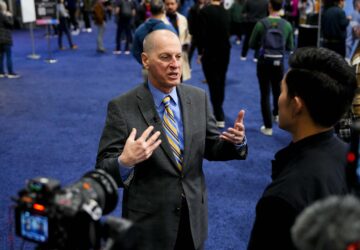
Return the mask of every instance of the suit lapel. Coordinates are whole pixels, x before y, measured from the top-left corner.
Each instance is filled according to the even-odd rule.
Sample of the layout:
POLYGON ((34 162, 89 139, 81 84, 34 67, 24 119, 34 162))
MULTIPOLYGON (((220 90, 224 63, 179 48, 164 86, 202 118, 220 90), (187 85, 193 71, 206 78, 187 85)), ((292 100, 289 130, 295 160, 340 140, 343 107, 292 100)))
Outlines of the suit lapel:
POLYGON ((187 94, 185 93, 184 89, 180 85, 177 89, 178 93, 181 103, 181 108, 183 125, 184 131, 183 130, 184 138, 184 147, 183 158, 184 156, 183 163, 183 172, 187 171, 188 170, 187 163, 189 158, 192 138, 192 133, 191 124, 193 120, 194 119, 190 116, 192 115, 191 108, 191 101, 187 94))
POLYGON ((151 93, 147 86, 148 85, 144 83, 143 88, 140 88, 137 94, 138 104, 140 111, 144 118, 148 126, 154 126, 154 131, 161 131, 161 133, 160 138, 162 142, 160 146, 165 152, 168 157, 171 161, 173 165, 173 167, 177 169, 178 170, 174 155, 169 144, 164 130, 162 124, 162 120, 159 116, 155 108, 155 104, 151 93))

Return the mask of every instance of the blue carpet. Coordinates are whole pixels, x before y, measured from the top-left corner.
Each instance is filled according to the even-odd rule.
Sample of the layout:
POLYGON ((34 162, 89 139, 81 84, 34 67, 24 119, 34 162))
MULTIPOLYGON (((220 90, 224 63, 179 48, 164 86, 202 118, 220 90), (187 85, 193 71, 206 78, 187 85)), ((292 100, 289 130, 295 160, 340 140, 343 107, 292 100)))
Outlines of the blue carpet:
MULTIPOLYGON (((94 168, 98 144, 105 119, 107 102, 112 98, 132 88, 141 81, 140 67, 130 55, 113 56, 111 52, 115 45, 115 24, 109 21, 105 35, 105 46, 109 51, 105 54, 96 54, 96 33, 82 33, 72 39, 80 48, 76 51, 57 51, 57 38, 50 39, 53 58, 58 59, 57 63, 51 64, 44 61, 48 56, 47 40, 44 36, 46 28, 40 27, 35 29, 35 52, 43 57, 39 60, 26 59, 31 52, 31 42, 28 30, 14 31, 13 59, 15 71, 23 76, 19 79, 0 79, 0 158, 2 173, 0 179, 1 198, 0 207, 0 249, 9 249, 9 242, 14 238, 15 249, 19 249, 22 240, 8 233, 13 230, 13 215, 9 216, 13 203, 10 198, 25 186, 25 180, 38 176, 51 177, 59 180, 65 186, 77 181, 86 172, 94 168)), ((255 64, 252 60, 240 61, 240 46, 233 43, 231 61, 227 77, 226 98, 224 105, 227 125, 231 125, 240 109, 246 109, 245 119, 249 150, 248 160, 242 161, 214 162, 205 161, 204 165, 209 193, 209 237, 206 243, 206 250, 231 249, 245 250, 254 217, 255 205, 264 188, 270 181, 270 162, 275 152, 289 142, 289 136, 275 125, 273 137, 263 136, 259 131, 262 121, 260 112, 259 91, 255 71, 255 64)), ((207 85, 201 82, 204 78, 201 68, 193 58, 193 77, 187 83, 207 90, 207 85)), ((120 202, 113 214, 120 215, 120 202)), ((33 249, 33 245, 27 242, 24 249, 33 249)), ((253 51, 249 51, 248 58, 252 58, 253 51)), ((65 39, 63 45, 68 46, 65 39)))

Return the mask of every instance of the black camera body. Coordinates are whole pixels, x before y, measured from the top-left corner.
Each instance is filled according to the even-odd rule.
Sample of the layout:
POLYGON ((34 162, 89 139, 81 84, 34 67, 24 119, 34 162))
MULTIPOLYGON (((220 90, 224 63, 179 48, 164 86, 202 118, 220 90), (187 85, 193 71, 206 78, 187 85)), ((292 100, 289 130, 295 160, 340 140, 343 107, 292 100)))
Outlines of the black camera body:
POLYGON ((117 186, 112 177, 102 170, 96 170, 87 173, 77 182, 61 190, 59 181, 49 178, 39 177, 28 180, 26 188, 20 191, 15 209, 16 234, 26 240, 34 242, 38 244, 38 249, 96 249, 100 247, 101 241, 103 234, 101 219, 102 215, 109 213, 116 207, 118 199, 117 186))

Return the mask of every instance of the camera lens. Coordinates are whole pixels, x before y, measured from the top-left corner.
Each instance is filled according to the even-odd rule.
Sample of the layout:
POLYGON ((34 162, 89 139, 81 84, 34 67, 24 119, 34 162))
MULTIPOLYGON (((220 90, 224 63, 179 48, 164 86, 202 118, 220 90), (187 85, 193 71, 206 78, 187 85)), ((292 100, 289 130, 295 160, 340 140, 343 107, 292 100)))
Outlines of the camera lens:
POLYGON ((118 201, 118 194, 117 185, 111 176, 101 169, 96 169, 98 170, 91 171, 87 173, 83 176, 82 181, 84 183, 86 182, 91 185, 97 195, 96 199, 103 211, 104 215, 109 213, 115 209, 118 201))

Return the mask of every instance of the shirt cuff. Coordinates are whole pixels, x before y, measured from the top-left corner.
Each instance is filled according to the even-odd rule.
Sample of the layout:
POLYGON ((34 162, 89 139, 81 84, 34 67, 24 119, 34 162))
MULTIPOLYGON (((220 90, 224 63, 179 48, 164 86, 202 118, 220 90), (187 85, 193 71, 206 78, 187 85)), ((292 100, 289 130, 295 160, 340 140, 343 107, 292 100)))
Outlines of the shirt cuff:
POLYGON ((246 136, 244 136, 243 141, 239 144, 235 144, 236 149, 239 150, 243 148, 243 147, 247 145, 247 140, 246 136))
POLYGON ((130 181, 129 178, 129 177, 133 175, 132 174, 134 170, 133 171, 133 167, 130 167, 122 165, 119 158, 118 158, 117 162, 118 162, 120 174, 122 179, 124 183, 130 181))

